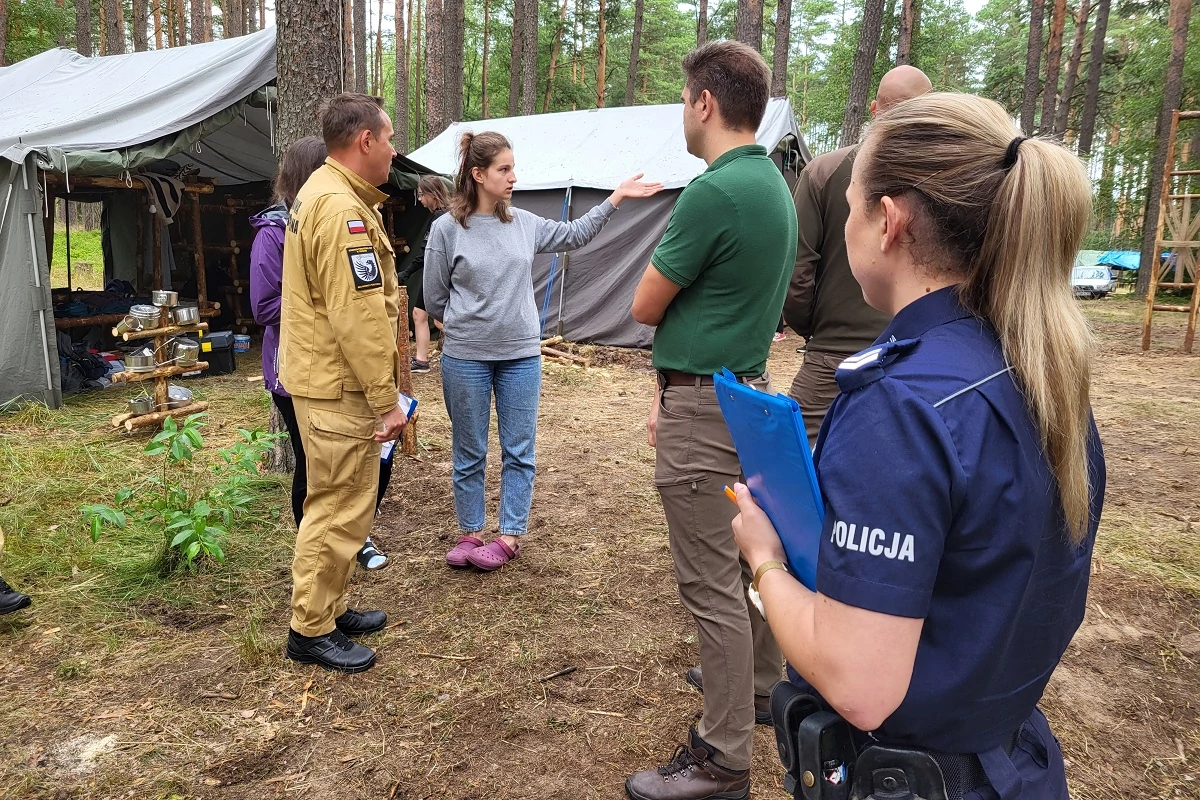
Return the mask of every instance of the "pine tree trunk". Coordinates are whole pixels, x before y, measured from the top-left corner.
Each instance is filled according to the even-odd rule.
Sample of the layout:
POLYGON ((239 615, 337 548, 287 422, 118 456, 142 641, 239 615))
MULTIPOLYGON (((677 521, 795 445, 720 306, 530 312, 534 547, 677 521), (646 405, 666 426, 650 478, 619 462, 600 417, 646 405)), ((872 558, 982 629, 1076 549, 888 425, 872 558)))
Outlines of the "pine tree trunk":
POLYGON ((258 6, 256 0, 250 0, 246 5, 246 33, 255 33, 258 29, 258 21, 257 14, 258 6))
MULTIPOLYGON (((560 20, 552 45, 547 77, 542 113, 547 113, 550 108, 554 79, 558 60, 561 50, 561 44, 565 30, 568 0, 562 0, 560 12, 560 20)), ((637 0, 638 8, 638 23, 640 27, 640 12, 642 0, 637 0)), ((636 60, 632 60, 631 65, 631 72, 636 69, 636 60)), ((640 34, 640 29, 635 35, 640 34)))
POLYGON ((1080 130, 1077 151, 1082 156, 1090 155, 1092 146, 1098 104, 1099 88, 1103 66, 1105 37, 1109 17, 1111 0, 1098 0, 1097 13, 1089 58, 1088 75, 1080 124, 1080 130))
POLYGON ((376 18, 376 34, 374 56, 375 86, 373 94, 383 97, 385 90, 384 86, 385 82, 383 58, 383 30, 384 0, 378 0, 378 12, 376 18))
POLYGON ((341 87, 340 26, 343 12, 340 0, 277 0, 275 16, 277 29, 278 115, 276 144, 280 152, 297 139, 310 135, 320 135, 320 128, 314 110, 326 99, 337 94, 341 87))
POLYGON ((538 70, 538 32, 540 17, 538 0, 525 0, 525 11, 523 19, 523 30, 521 60, 521 88, 520 99, 522 115, 533 115, 536 111, 536 101, 538 70))
POLYGON ((353 85, 355 91, 363 94, 367 94, 368 82, 367 57, 367 21, 366 0, 352 0, 354 61, 355 69, 354 73, 355 77, 353 85))
POLYGON ((489 119, 488 74, 489 44, 490 28, 490 0, 483 0, 483 29, 481 83, 481 107, 483 119, 489 119))
POLYGON ((852 76, 844 117, 841 138, 841 147, 855 144, 858 140, 866 112, 867 98, 871 83, 881 30, 884 7, 884 0, 866 0, 861 25, 860 36, 854 56, 852 76))
POLYGON ((426 128, 429 139, 433 139, 446 128, 444 112, 445 96, 444 60, 443 11, 443 0, 426 0, 425 91, 426 115, 426 128))
POLYGON ((735 38, 760 52, 762 48, 763 24, 763 0, 737 0, 737 8, 735 38))
MULTIPOLYGON (((632 36, 629 66, 624 102, 624 106, 630 106, 634 104, 634 95, 637 84, 639 57, 644 18, 644 0, 635 0, 634 26, 632 36)), ((565 20, 566 5, 564 1, 563 10, 565 20)), ((782 0, 783 3, 790 3, 790 0, 782 0)))
MULTIPOLYGON (((572 28, 573 47, 572 60, 572 84, 574 88, 584 82, 583 73, 583 65, 585 38, 583 22, 584 16, 584 0, 575 0, 574 18, 572 28)), ((577 103, 573 96, 571 108, 577 111, 577 103)))
POLYGON ((465 63, 464 39, 465 35, 465 0, 444 0, 443 15, 445 107, 445 119, 447 123, 463 121, 465 63))
MULTIPOLYGON (((422 0, 416 0, 415 16, 410 15, 410 19, 415 28, 412 32, 413 39, 410 54, 410 69, 413 73, 414 82, 412 91, 414 122, 414 148, 419 146, 425 140, 424 135, 425 129, 424 118, 424 96, 422 42, 424 19, 422 5, 422 0)), ((410 0, 409 12, 413 11, 410 0)))
POLYGON ((93 52, 92 46, 90 12, 90 4, 86 2, 75 2, 75 9, 76 13, 75 50, 83 56, 91 56, 93 52))
POLYGON ((911 53, 913 37, 913 27, 915 7, 915 0, 902 0, 901 13, 897 45, 896 66, 911 65, 911 53))
POLYGON ((1090 0, 1082 0, 1075 18, 1075 29, 1073 43, 1069 57, 1062 91, 1057 101, 1057 108, 1052 133, 1060 139, 1064 138, 1068 124, 1070 110, 1077 81, 1082 56, 1083 44, 1085 38, 1090 10, 1090 0))
POLYGON ((601 108, 605 107, 606 85, 607 37, 606 14, 606 0, 599 0, 599 18, 597 48, 596 99, 596 107, 601 108))
POLYGON ((355 84, 354 65, 354 35, 353 0, 342 0, 341 13, 343 21, 342 36, 342 78, 341 91, 352 91, 355 84))
POLYGON ((1020 124, 1021 130, 1028 135, 1033 133, 1039 90, 1041 85, 1040 76, 1040 68, 1042 53, 1042 42, 1044 7, 1044 0, 1031 0, 1031 9, 1024 83, 1023 97, 1020 124))
POLYGON ((0 0, 0 68, 7 65, 5 53, 7 42, 7 4, 6 0, 0 0))
POLYGON ((792 0, 778 0, 773 57, 771 97, 786 97, 786 84, 788 69, 792 15, 792 0))
POLYGON ((697 30, 697 46, 703 45, 707 42, 708 24, 708 0, 699 0, 698 7, 697 30))
POLYGON ((122 54, 126 53, 123 25, 123 10, 121 0, 103 0, 103 5, 105 16, 104 24, 105 28, 106 46, 105 55, 122 54))
POLYGON ((1157 126, 1157 147, 1154 159, 1149 168, 1148 183, 1143 221, 1142 256, 1138 274, 1137 289, 1138 295, 1143 295, 1148 291, 1152 271, 1159 268, 1159 253, 1156 244, 1158 225, 1161 213, 1161 198, 1168 151, 1170 143, 1170 130, 1174 112, 1179 109, 1182 96, 1182 84, 1192 0, 1170 0, 1170 25, 1173 34, 1170 58, 1167 67, 1163 103, 1157 126))
POLYGON ((172 4, 172 12, 175 23, 175 42, 176 46, 184 46, 188 43, 187 34, 187 23, 185 7, 185 0, 169 0, 172 4))
POLYGON ((409 110, 409 69, 406 27, 404 13, 404 0, 395 0, 395 23, 396 27, 395 66, 395 83, 394 146, 402 154, 410 153, 409 138, 410 131, 409 110))
MULTIPOLYGON (((205 20, 204 7, 206 0, 191 0, 190 7, 190 20, 193 39, 193 43, 204 42, 203 32, 205 28, 205 20)), ((228 9, 233 0, 224 0, 224 9, 228 9)), ((226 37, 230 35, 227 30, 226 37)))
POLYGON ((1066 12, 1066 0, 1055 0, 1047 47, 1046 73, 1042 105, 1042 113, 1038 128, 1041 133, 1049 133, 1053 128, 1053 122, 1056 116, 1056 102, 1058 93, 1066 12))
POLYGON ((148 23, 149 11, 148 0, 132 0, 132 13, 133 47, 135 52, 145 51, 148 46, 148 23))
POLYGON ((511 35, 509 85, 509 90, 507 114, 510 118, 517 115, 520 107, 520 95, 521 83, 520 74, 522 59, 525 4, 524 0, 513 0, 513 9, 511 35))

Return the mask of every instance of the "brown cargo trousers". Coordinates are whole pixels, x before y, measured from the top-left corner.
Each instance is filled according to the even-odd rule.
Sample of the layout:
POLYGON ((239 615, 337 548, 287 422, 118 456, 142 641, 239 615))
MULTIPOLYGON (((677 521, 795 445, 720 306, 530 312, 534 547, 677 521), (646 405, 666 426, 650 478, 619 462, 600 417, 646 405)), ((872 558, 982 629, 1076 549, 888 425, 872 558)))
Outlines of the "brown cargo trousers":
MULTIPOLYGON (((700 659, 704 688, 704 711, 696 730, 702 739, 716 750, 715 762, 728 769, 748 769, 751 764, 754 724, 754 695, 768 695, 781 676, 783 657, 764 619, 748 604, 746 589, 752 577, 734 541, 731 523, 739 511, 721 490, 741 478, 740 463, 720 410, 714 386, 666 386, 660 375, 662 393, 658 411, 655 478, 669 528, 670 546, 682 603, 697 621, 700 659)), ((751 383, 757 390, 771 391, 769 374, 751 383)))
POLYGON ((815 446, 823 420, 832 404, 840 392, 835 376, 836 371, 841 362, 851 354, 820 351, 806 351, 801 367, 792 383, 788 395, 800 405, 810 448, 815 446))
POLYGON ((306 459, 308 488, 292 566, 293 580, 291 629, 304 636, 322 636, 335 630, 335 619, 347 610, 346 593, 358 553, 369 534, 373 521, 378 491, 380 444, 374 441, 376 417, 362 392, 344 392, 340 399, 330 400, 292 396, 306 459))

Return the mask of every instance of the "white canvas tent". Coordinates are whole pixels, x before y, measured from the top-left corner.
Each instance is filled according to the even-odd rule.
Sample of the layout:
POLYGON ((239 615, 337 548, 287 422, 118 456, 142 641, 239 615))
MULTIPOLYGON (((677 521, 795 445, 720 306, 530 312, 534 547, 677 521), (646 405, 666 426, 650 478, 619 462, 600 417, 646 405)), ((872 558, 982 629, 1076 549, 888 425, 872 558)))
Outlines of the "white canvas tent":
MULTIPOLYGON (((534 265, 535 292, 545 333, 557 332, 572 341, 639 347, 649 346, 653 330, 635 322, 629 314, 635 288, 665 228, 679 191, 706 168, 703 161, 686 153, 681 104, 610 108, 456 123, 410 156, 443 175, 457 172, 457 146, 463 131, 499 131, 513 143, 517 178, 513 204, 545 217, 557 219, 576 218, 601 201, 625 178, 638 172, 665 184, 668 190, 649 200, 627 202, 593 242, 574 253, 538 257, 534 265)), ((771 99, 756 139, 769 150, 791 183, 810 156, 798 129, 789 100, 771 99)))
POLYGON ((121 176, 164 161, 196 165, 200 175, 216 178, 223 184, 268 180, 275 172, 269 113, 275 75, 275 31, 268 29, 248 36, 187 47, 91 59, 63 49, 52 50, 0 70, 0 299, 0 405, 17 398, 40 400, 52 407, 60 405, 59 369, 43 222, 46 206, 40 170, 61 173, 69 189, 72 176, 121 176))

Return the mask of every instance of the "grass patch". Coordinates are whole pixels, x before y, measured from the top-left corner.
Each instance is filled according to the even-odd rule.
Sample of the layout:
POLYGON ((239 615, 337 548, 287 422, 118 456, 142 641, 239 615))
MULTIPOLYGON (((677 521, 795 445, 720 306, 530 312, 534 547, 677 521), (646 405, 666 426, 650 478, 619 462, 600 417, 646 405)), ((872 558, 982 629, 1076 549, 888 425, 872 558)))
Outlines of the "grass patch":
MULTIPOLYGON (((280 515, 286 503, 285 476, 264 475, 256 487, 257 500, 226 538, 226 564, 204 563, 187 572, 168 565, 162 528, 131 519, 125 529, 107 529, 94 545, 79 507, 89 503, 111 503, 118 489, 139 486, 159 462, 140 453, 151 433, 128 434, 114 430, 108 422, 120 404, 121 392, 116 390, 68 398, 63 408, 52 411, 40 405, 28 405, 0 417, 0 526, 6 533, 3 574, 82 630, 94 627, 102 620, 129 616, 130 605, 184 626, 223 604, 255 607, 265 600, 270 604, 291 578, 286 567, 294 535, 289 517, 280 515)), ((266 428, 263 393, 260 387, 243 388, 226 379, 218 392, 192 384, 197 394, 219 394, 204 432, 206 446, 198 451, 185 479, 200 487, 211 484, 217 449, 234 441, 239 427, 266 428)))
MULTIPOLYGON (((70 250, 72 267, 72 287, 76 289, 91 290, 102 290, 104 285, 104 260, 102 242, 102 232, 98 229, 93 231, 81 230, 71 230, 70 250), (79 266, 87 263, 91 269, 79 266)), ((65 230, 57 229, 55 233, 54 246, 51 262, 51 286, 56 287, 67 287, 67 247, 65 230)))

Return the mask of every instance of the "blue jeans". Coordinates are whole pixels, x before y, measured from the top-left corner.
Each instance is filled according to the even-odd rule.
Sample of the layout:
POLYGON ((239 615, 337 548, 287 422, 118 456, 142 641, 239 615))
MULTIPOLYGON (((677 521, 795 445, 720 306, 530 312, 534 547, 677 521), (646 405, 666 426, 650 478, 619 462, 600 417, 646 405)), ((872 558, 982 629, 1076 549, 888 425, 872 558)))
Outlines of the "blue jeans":
POLYGON ((456 359, 443 354, 441 361, 443 393, 452 428, 453 492, 458 526, 464 533, 476 533, 485 527, 485 475, 492 397, 495 393, 499 436, 502 452, 499 528, 502 535, 521 536, 527 532, 535 471, 535 440, 542 370, 540 356, 504 361, 480 361, 456 359))

